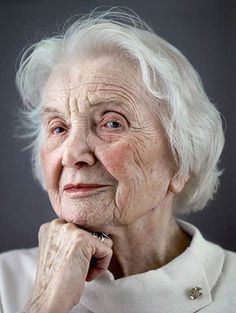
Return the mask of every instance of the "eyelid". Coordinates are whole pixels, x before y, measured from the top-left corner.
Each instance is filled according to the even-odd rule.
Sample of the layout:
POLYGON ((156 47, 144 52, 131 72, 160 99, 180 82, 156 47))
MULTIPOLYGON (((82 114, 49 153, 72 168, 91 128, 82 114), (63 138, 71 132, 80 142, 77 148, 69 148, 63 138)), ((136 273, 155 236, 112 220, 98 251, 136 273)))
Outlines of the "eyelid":
POLYGON ((68 124, 63 118, 59 117, 53 117, 47 121, 47 128, 49 133, 53 133, 57 127, 58 129, 59 127, 64 129, 64 131, 68 130, 70 128, 70 124, 69 126, 68 124))
POLYGON ((63 130, 63 132, 66 131, 67 127, 63 126, 65 125, 59 124, 53 124, 48 128, 50 133, 54 133, 54 131, 58 128, 64 129, 63 130))
POLYGON ((52 117, 48 117, 47 121, 46 119, 47 125, 50 125, 52 123, 61 123, 68 126, 71 124, 67 122, 69 121, 66 121, 63 117, 57 116, 50 116, 52 117))
POLYGON ((128 124, 129 126, 130 124, 126 116, 122 113, 118 111, 114 110, 107 110, 103 112, 103 116, 107 115, 105 114, 111 114, 109 113, 113 114, 112 113, 120 115, 128 124))

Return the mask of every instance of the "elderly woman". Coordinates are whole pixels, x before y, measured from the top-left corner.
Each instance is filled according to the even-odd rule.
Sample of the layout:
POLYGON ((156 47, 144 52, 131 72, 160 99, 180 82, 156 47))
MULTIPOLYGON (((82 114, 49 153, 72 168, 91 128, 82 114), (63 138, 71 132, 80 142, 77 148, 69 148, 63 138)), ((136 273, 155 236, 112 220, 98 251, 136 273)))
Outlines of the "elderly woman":
POLYGON ((204 93, 199 77, 184 56, 174 47, 152 32, 150 28, 138 18, 123 12, 113 11, 82 17, 67 29, 63 35, 41 41, 27 50, 23 56, 17 76, 17 82, 26 110, 25 114, 28 130, 32 138, 34 172, 49 196, 53 208, 59 218, 41 226, 39 233, 39 248, 9 252, 1 255, 0 292, 2 312, 49 313, 65 313, 69 312, 88 313, 184 313, 201 312, 228 313, 236 312, 235 288, 236 284, 236 258, 235 254, 205 240, 194 226, 176 219, 176 214, 202 209, 217 189, 219 172, 217 166, 224 142, 220 114, 204 93))

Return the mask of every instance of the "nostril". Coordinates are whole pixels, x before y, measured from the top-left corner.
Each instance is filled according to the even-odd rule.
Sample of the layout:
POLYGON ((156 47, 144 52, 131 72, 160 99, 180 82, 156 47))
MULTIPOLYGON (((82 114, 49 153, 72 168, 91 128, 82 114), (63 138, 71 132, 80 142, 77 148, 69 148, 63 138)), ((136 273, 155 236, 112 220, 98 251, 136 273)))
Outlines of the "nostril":
POLYGON ((78 165, 76 166, 81 167, 89 165, 87 162, 83 161, 79 161, 74 165, 78 165))
POLYGON ((65 150, 62 156, 62 164, 64 167, 73 168, 80 168, 86 166, 93 166, 96 162, 96 156, 92 153, 94 152, 86 150, 82 151, 78 149, 77 150, 73 149, 73 150, 68 149, 66 150, 65 150))

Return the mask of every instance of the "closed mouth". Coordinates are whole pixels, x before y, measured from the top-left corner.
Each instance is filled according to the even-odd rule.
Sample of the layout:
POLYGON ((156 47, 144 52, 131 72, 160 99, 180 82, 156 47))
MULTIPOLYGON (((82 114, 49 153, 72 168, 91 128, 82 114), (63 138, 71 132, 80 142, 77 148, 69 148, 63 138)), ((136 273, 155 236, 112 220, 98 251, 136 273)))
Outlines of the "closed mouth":
POLYGON ((84 192, 92 190, 98 189, 109 186, 107 185, 95 184, 68 184, 64 186, 64 191, 71 192, 84 192))

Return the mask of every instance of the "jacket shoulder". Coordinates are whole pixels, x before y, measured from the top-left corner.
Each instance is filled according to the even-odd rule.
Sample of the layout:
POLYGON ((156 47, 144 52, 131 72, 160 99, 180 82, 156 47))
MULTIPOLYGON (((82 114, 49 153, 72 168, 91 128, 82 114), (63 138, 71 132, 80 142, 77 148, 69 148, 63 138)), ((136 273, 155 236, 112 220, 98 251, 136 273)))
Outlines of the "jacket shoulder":
POLYGON ((222 313, 220 312, 229 313, 236 313, 236 300, 235 296, 236 282, 236 253, 230 251, 224 250, 224 260, 221 272, 219 277, 215 285, 212 290, 212 306, 207 307, 206 310, 207 313, 222 313))
POLYGON ((224 249, 225 255, 225 257, 222 269, 222 274, 221 276, 230 283, 233 284, 236 288, 236 253, 231 251, 225 250, 224 249))

